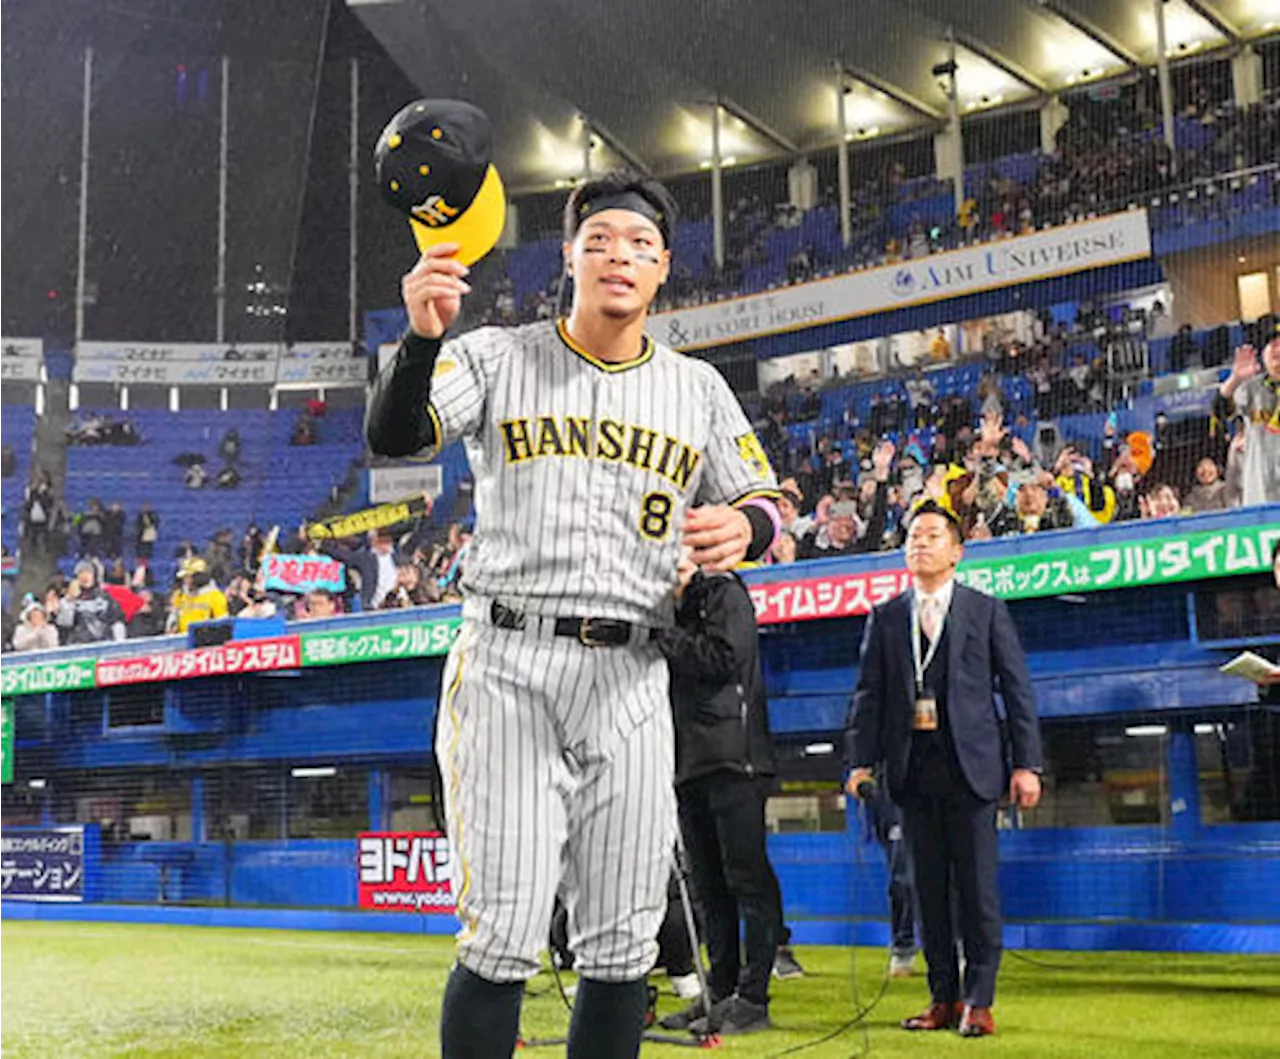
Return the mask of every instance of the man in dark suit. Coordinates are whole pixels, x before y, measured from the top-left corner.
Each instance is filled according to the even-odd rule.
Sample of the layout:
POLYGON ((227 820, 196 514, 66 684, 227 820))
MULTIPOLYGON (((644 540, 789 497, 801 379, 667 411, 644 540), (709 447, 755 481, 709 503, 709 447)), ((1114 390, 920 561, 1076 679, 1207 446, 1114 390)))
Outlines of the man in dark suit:
POLYGON ((1004 602, 954 583, 954 572, 963 552, 960 524, 948 510, 930 501, 917 510, 909 525, 905 554, 915 587, 872 611, 862 642, 860 672, 846 736, 850 794, 866 795, 877 769, 893 801, 903 809, 906 838, 913 862, 932 1003, 922 1014, 901 1023, 906 1030, 958 1029, 964 1036, 984 1036, 995 1032, 991 1011, 1002 947, 1002 928, 997 872, 996 804, 1005 791, 1018 808, 1032 808, 1040 798, 1041 744, 1033 692, 1016 630, 1004 602), (966 968, 962 984, 959 971, 956 941, 962 941, 966 968), (996 693, 1004 700, 1003 718, 997 713, 996 693), (1007 773, 1005 731, 1013 773, 1007 773))

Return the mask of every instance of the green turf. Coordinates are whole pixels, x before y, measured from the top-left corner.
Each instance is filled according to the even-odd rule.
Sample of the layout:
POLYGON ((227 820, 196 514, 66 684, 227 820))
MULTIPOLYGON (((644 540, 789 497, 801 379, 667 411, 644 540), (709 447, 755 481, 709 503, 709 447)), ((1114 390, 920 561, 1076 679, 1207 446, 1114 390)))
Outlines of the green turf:
MULTIPOLYGON (((285 1057, 416 1057, 436 1055, 439 997, 452 954, 449 939, 406 936, 5 921, 2 927, 2 1032, 4 1056, 285 1057)), ((923 979, 894 981, 862 1028, 800 1054, 814 1056, 871 1055, 885 1059, 981 1052, 990 1056, 1185 1059, 1280 1056, 1280 957, 1032 953, 1065 969, 1038 967, 1007 956, 997 1005, 998 1037, 968 1042, 948 1033, 916 1035, 897 1030, 897 1019, 920 1008, 927 998, 923 979)), ((852 959, 848 949, 800 948, 797 953, 811 974, 806 979, 773 984, 774 1032, 724 1042, 725 1056, 759 1059, 820 1036, 843 1022, 852 1010, 852 959)), ((522 1024, 529 1035, 563 1033, 568 1018, 548 974, 531 984, 522 1024)), ((882 980, 882 953, 859 949, 857 982, 864 1001, 876 995, 882 980)), ((696 1054, 690 1050, 646 1044, 643 1056, 668 1057, 696 1054)), ((562 1048, 525 1051, 528 1057, 563 1055, 562 1048)), ((680 1003, 666 991, 661 1009, 672 1010, 680 1003)))

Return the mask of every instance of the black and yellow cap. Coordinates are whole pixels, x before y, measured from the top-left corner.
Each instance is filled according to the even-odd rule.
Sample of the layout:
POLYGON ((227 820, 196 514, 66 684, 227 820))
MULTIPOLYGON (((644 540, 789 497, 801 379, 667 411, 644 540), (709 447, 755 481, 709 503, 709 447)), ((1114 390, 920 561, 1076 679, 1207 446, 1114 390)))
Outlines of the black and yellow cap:
POLYGON ((506 198, 502 181, 491 161, 492 133, 490 121, 483 111, 468 103, 455 100, 419 100, 405 107, 393 117, 379 137, 374 154, 378 182, 384 197, 392 206, 409 217, 416 242, 421 251, 439 243, 456 242, 461 246, 455 258, 470 266, 490 251, 497 242, 505 224, 506 198))

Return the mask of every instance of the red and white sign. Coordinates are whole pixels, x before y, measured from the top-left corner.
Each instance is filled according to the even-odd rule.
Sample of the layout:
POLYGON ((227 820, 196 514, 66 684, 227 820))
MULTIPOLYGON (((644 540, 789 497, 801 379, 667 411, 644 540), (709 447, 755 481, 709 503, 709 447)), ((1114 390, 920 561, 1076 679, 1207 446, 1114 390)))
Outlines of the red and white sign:
POLYGON ((124 658, 98 659, 96 666, 96 683, 99 687, 296 668, 300 667, 301 643, 298 635, 287 635, 161 654, 124 658))
POLYGON ((367 832, 359 834, 358 883, 358 907, 374 910, 453 914, 456 906, 451 886, 452 856, 448 837, 438 832, 367 832))
POLYGON ((784 582, 751 584, 749 589, 759 625, 764 625, 863 615, 904 591, 911 583, 911 577, 906 568, 888 571, 808 578, 784 582))

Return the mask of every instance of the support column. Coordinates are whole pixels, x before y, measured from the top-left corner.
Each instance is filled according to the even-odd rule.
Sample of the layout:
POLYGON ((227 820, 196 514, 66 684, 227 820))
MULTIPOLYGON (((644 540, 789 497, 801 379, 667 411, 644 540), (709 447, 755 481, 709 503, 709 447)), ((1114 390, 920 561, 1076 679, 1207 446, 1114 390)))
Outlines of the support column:
POLYGON ((1071 114, 1068 106, 1062 102, 1059 96, 1055 95, 1048 98, 1039 110, 1041 151, 1046 154, 1052 154, 1056 148, 1056 135, 1067 123, 1071 114))
POLYGON ((788 170, 788 197, 790 205, 805 213, 814 207, 817 201, 817 170, 808 162, 807 158, 801 158, 788 170))
POLYGON ((721 127, 721 109, 717 98, 712 104, 712 164, 711 173, 712 189, 713 243, 714 259, 717 269, 723 269, 725 260, 724 211, 722 180, 722 159, 720 139, 721 127))
POLYGON ((848 247, 852 241, 851 218, 851 187, 846 105, 845 98, 845 78, 843 69, 837 64, 836 88, 837 110, 837 138, 838 184, 840 227, 842 245, 848 247))
POLYGON ((349 305, 348 340, 354 349, 359 339, 358 306, 358 211, 359 175, 359 103, 360 93, 359 60, 353 56, 350 68, 349 180, 349 252, 348 301, 349 305))
POLYGON ((934 68, 935 75, 945 70, 948 120, 945 130, 934 135, 934 141, 936 174, 938 179, 952 181, 954 215, 958 217, 965 199, 963 146, 958 95, 956 49, 953 31, 947 28, 948 60, 943 66, 934 68))
POLYGON ((1166 0, 1152 0, 1154 5, 1157 35, 1157 69, 1161 106, 1163 137, 1171 155, 1171 170, 1177 172, 1176 133, 1174 119, 1171 80, 1168 59, 1167 31, 1164 6, 1166 0))
POLYGON ((77 344, 84 340, 85 324, 86 273, 88 194, 93 57, 92 46, 86 46, 84 54, 83 74, 82 129, 78 222, 78 238, 77 271, 75 299, 75 339, 77 344))
POLYGON ((225 339, 227 293, 226 276, 227 249, 228 167, 229 107, 229 56, 223 55, 221 65, 221 93, 218 204, 217 276, 215 289, 216 309, 216 342, 223 343, 225 339))
POLYGON ((1256 50, 1251 45, 1246 45, 1232 58, 1231 64, 1233 87, 1233 98, 1236 105, 1242 107, 1254 105, 1260 101, 1262 89, 1262 61, 1256 50))
POLYGON ((191 832, 191 842, 202 843, 207 841, 207 824, 205 808, 206 787, 204 777, 199 775, 192 777, 190 783, 191 832))
POLYGON ((370 831, 389 831, 391 814, 390 777, 386 768, 371 768, 368 777, 368 815, 370 831))
POLYGON ((1179 719, 1171 721, 1167 747, 1168 758, 1167 763, 1169 780, 1170 826, 1175 833, 1193 831, 1200 827, 1201 807, 1194 732, 1191 720, 1179 719))

